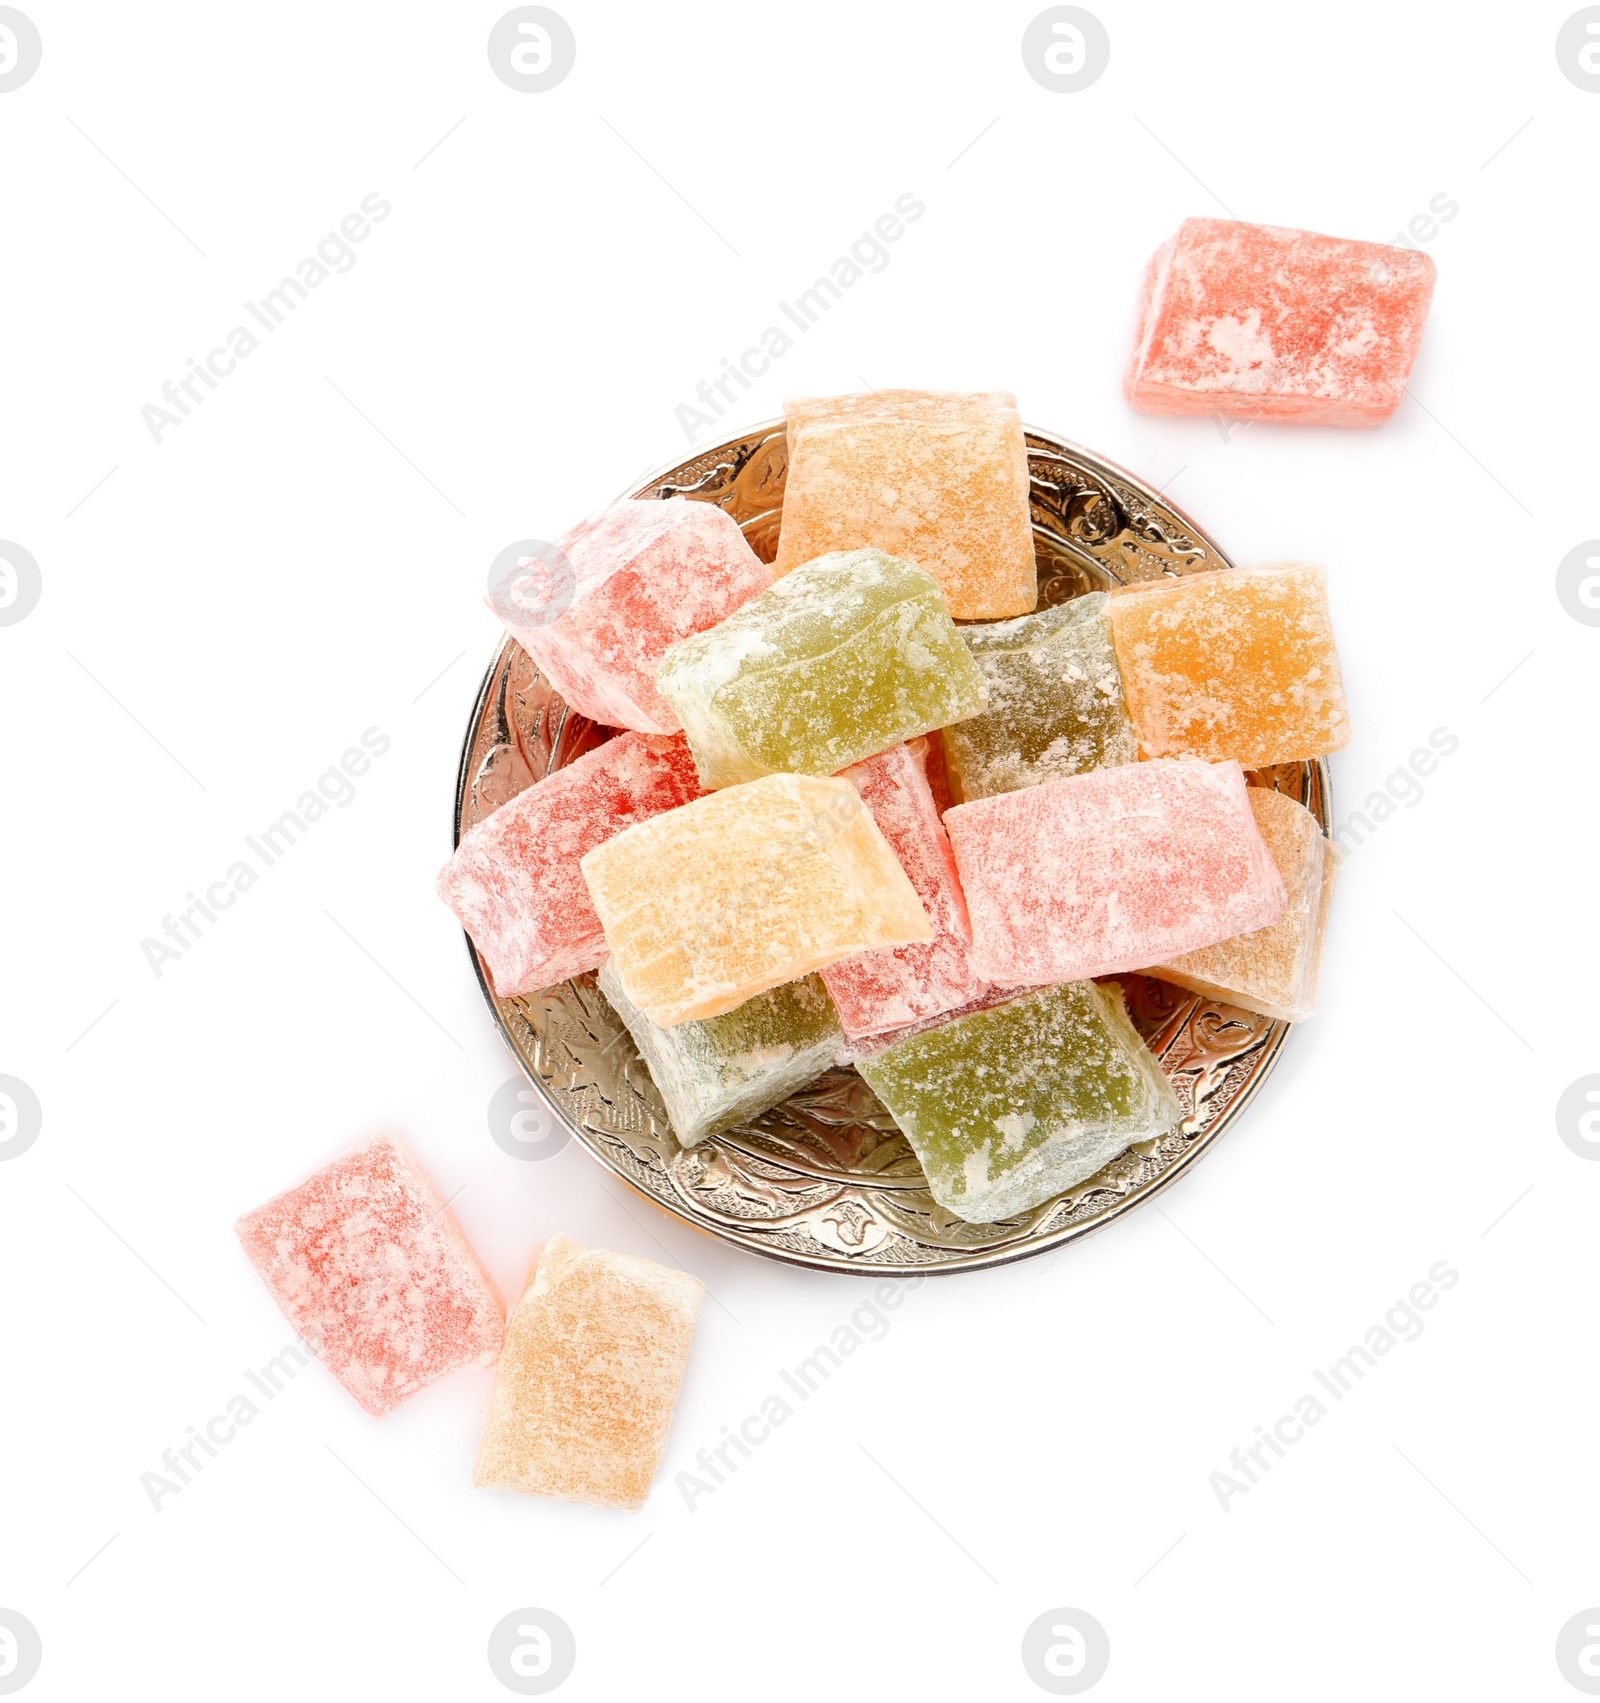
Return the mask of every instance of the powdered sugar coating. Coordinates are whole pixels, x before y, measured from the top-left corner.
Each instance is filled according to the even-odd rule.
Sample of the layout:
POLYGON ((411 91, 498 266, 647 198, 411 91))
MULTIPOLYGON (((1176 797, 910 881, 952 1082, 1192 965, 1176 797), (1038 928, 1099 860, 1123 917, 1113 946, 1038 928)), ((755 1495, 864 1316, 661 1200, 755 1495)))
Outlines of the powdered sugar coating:
POLYGON ((553 773, 496 810, 468 832, 438 878, 438 895, 456 913, 484 959, 496 997, 507 998, 554 985, 601 964, 606 954, 604 935, 579 866, 582 856, 621 830, 701 796, 694 764, 682 735, 670 739, 627 732, 553 773))
POLYGON ((952 789, 959 801, 969 801, 1095 768, 1135 761, 1139 757, 1112 643, 1107 595, 1098 591, 1014 620, 963 628, 961 634, 988 686, 988 705, 981 714, 944 730, 945 765, 952 789))
POLYGON ((1253 817, 1240 765, 1157 760, 1086 773, 955 807, 944 817, 973 922, 973 967, 995 984, 1033 986, 1145 968, 1280 918, 1288 901, 1284 885, 1253 817))
POLYGON ((933 937, 922 902, 849 781, 779 774, 720 791, 621 833, 585 856, 581 863, 621 983, 632 1002, 663 1027, 726 1013, 755 995, 859 952, 933 937))
POLYGON ((545 625, 510 626, 510 631, 572 708, 602 724, 661 734, 677 732, 680 724, 655 685, 655 669, 670 644, 710 628, 772 583, 773 570, 757 558, 734 519, 716 504, 675 498, 663 500, 626 500, 570 529, 556 544, 574 570, 572 603, 545 625))
POLYGON ((899 1041, 936 1029, 958 1018, 1005 1004, 1036 989, 1021 987, 1003 987, 984 984, 984 991, 972 1001, 944 1013, 906 1025, 858 1037, 845 1037, 834 1057, 834 1065, 843 1067, 859 1065, 863 1060, 871 1059, 899 1041))
POLYGON ((1144 757, 1198 756, 1212 762, 1233 758, 1249 769, 1305 760, 1342 748, 1352 735, 1328 604, 1326 571, 1314 565, 1290 563, 1244 569, 1215 570, 1118 588, 1110 597, 1111 625, 1126 701, 1144 757))
POLYGON ((583 1250, 558 1233, 543 1247, 525 1293, 512 1310, 476 1464, 476 1485, 633 1510, 643 1506, 663 1454, 688 1356, 704 1285, 695 1277, 645 1260, 599 1250, 583 1250))
POLYGON ((1025 437, 1014 397, 1008 392, 970 393, 888 390, 860 394, 791 400, 787 406, 788 468, 775 572, 781 575, 824 553, 872 546, 914 563, 940 583, 952 616, 959 620, 1018 615, 1036 606, 1036 583, 1025 437))
POLYGON ((662 1028, 630 1001, 610 960, 599 971, 599 989, 627 1027, 666 1106, 674 1134, 682 1146, 688 1147, 762 1114, 828 1071, 843 1037, 837 1013, 822 980, 816 974, 761 992, 723 1015, 662 1028))
POLYGON ((984 683, 951 620, 939 587, 927 573, 878 549, 824 555, 797 568, 714 629, 673 646, 658 669, 658 684, 680 717, 706 787, 721 787, 773 773, 830 774, 896 743, 976 712, 985 703, 984 683))
POLYGON ((492 1283, 430 1178, 397 1141, 381 1133, 236 1222, 235 1229, 247 1256, 298 1335, 368 1413, 378 1417, 459 1366, 494 1364, 504 1331, 503 1310, 492 1283))
POLYGON ((1137 344, 1125 381, 1131 405, 1149 413, 1266 417, 1314 424, 1364 426, 1380 424, 1398 407, 1415 360, 1437 273, 1432 258, 1415 250, 1213 218, 1190 219, 1152 256, 1143 281, 1137 344))
POLYGON ((971 928, 954 860, 925 772, 926 747, 923 741, 902 744, 841 772, 854 785, 916 891, 935 931, 931 942, 896 946, 842 960, 821 972, 846 1034, 854 1038, 932 1018, 967 1004, 980 996, 987 986, 970 967, 971 928))
POLYGON ((1247 793, 1256 821, 1286 887, 1288 903, 1279 921, 1265 928, 1240 934, 1153 968, 1149 974, 1214 999, 1285 1021, 1300 1021, 1315 1013, 1328 894, 1332 889, 1338 854, 1310 813, 1294 800, 1274 790, 1252 787, 1247 793))
POLYGON ((988 1224, 1033 1209, 1093 1175, 1134 1141, 1154 1138, 1178 1122, 1183 1112, 1159 1066, 1127 1018, 1119 988, 1081 981, 1045 988, 918 1033, 859 1063, 857 1068, 892 1115, 920 1160, 934 1200, 961 1219, 988 1224))

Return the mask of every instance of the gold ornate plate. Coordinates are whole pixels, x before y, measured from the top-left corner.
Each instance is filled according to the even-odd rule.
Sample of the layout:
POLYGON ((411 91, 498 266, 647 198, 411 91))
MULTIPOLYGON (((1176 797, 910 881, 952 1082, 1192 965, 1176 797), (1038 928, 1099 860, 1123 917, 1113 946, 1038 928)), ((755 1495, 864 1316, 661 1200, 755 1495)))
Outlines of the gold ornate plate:
MULTIPOLYGON (((695 1228, 764 1256, 819 1270, 875 1275, 972 1270, 1016 1260, 1097 1232, 1168 1185, 1217 1141, 1270 1071, 1291 1027, 1141 976, 1121 976, 1131 1015, 1174 1086, 1187 1115, 1180 1127, 1158 1140, 1138 1144, 1087 1182, 1024 1216, 994 1224, 967 1224, 934 1203, 912 1150, 856 1071, 838 1068, 756 1121, 686 1151, 677 1143, 647 1069, 590 974, 532 996, 496 1000, 476 951, 471 953, 484 996, 518 1062, 553 1114, 597 1159, 649 1201, 695 1228)), ((1121 583, 1233 566, 1210 537, 1145 483, 1050 432, 1027 431, 1041 606, 1121 583)), ((569 710, 516 643, 508 639, 488 669, 468 728, 457 785, 455 838, 519 791, 591 749, 609 733, 569 710)), ((780 420, 697 454, 625 494, 640 499, 688 498, 717 503, 733 516, 763 560, 775 555, 786 472, 786 437, 780 420)), ((1326 764, 1283 765, 1251 777, 1304 803, 1328 830, 1332 803, 1326 764)))

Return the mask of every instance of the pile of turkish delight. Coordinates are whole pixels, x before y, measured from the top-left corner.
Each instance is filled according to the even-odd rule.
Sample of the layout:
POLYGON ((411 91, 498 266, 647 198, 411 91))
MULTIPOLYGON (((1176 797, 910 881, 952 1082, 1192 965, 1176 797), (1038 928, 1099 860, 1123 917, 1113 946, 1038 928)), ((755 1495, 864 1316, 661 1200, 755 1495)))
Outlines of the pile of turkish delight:
MULTIPOLYGON (((517 998, 590 973, 639 1048, 680 1144, 689 1148, 757 1117, 836 1067, 856 1069, 905 1135, 943 1212, 980 1225, 1029 1214, 1180 1123, 1184 1109, 1128 1015, 1118 978, 1135 971, 1275 1020, 1311 1015, 1338 856, 1313 816, 1262 772, 1334 752, 1351 737, 1323 570, 1300 562, 1159 577, 1039 608, 1026 443, 1013 396, 897 390, 790 403, 787 481, 775 562, 762 562, 728 513, 687 498, 620 502, 558 540, 548 599, 493 596, 513 635, 569 706, 610 735, 473 826, 441 874, 438 891, 467 929, 498 998, 517 998)), ((498 1367, 476 1469, 479 1484, 630 1508, 642 1505, 665 1445, 703 1286, 684 1272, 554 1239, 537 1251, 510 1318, 438 1190, 397 1140, 382 1134, 238 1222, 246 1252, 302 1338, 369 1413, 381 1414, 458 1366, 498 1367)), ((1371 426, 1394 411, 1414 360, 1434 276, 1425 256, 1271 227, 1191 219, 1150 262, 1127 394, 1144 410, 1371 426)))
POLYGON ((439 886, 473 938, 499 997, 517 997, 589 970, 639 1046, 681 1144, 697 1144, 771 1108, 842 1060, 864 1076, 915 1150, 937 1203, 965 1220, 988 1223, 1034 1209, 1180 1121, 1179 1102, 1127 1016, 1115 977, 1137 970, 1277 1019, 1311 1013, 1336 854, 1305 807, 1245 774, 1336 750, 1350 735, 1321 568, 1290 564, 1158 578, 1037 610, 1025 436, 1011 396, 887 391, 790 405, 788 477, 777 560, 769 570, 722 511, 682 498, 622 502, 558 542, 572 569, 570 600, 517 634, 566 701, 623 732, 525 791, 466 833, 439 886))

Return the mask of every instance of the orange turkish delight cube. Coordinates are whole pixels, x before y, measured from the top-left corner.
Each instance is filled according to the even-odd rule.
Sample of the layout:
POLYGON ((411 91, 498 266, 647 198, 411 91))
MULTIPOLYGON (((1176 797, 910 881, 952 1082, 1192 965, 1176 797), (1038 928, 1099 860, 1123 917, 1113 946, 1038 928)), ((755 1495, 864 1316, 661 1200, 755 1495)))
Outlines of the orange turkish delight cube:
POLYGON ((775 570, 779 576, 826 553, 872 547, 914 564, 938 582, 954 620, 986 619, 1026 614, 1036 606, 1036 586, 1026 445, 1015 398, 1007 392, 961 393, 888 390, 852 395, 791 400, 787 409, 788 468, 775 570))
POLYGON ((727 1013, 757 994, 861 952, 933 938, 934 929, 914 887, 854 786, 847 779, 777 774, 732 786, 625 830, 584 856, 581 865, 623 992, 662 1028, 727 1013))
POLYGON ((1351 731, 1327 599, 1325 570, 1307 564, 1283 564, 1246 569, 1217 570, 1117 588, 1110 597, 1112 635, 1130 715, 1144 758, 1195 756, 1214 762, 1232 759, 1251 769, 1316 757, 1347 745, 1351 731))

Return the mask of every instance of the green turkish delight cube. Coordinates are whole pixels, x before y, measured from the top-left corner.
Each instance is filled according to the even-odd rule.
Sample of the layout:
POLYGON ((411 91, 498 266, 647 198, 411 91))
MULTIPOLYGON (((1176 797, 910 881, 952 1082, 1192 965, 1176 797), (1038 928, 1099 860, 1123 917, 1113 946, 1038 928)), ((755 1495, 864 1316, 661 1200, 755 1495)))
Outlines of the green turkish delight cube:
POLYGON ((909 1036, 856 1065, 920 1158, 933 1198, 954 1216, 986 1224, 1025 1213, 1086 1180, 1135 1142, 1156 1137, 1179 1123, 1183 1112, 1161 1069, 1128 1018, 1119 988, 1080 980, 1042 989, 909 1036))
POLYGON ((989 702, 983 713, 948 730, 944 737, 948 775, 956 803, 1020 789, 1088 770, 1135 762, 1139 753, 1112 644, 1107 595, 1095 593, 1015 619, 959 629, 986 682, 989 702))
POLYGON ((831 775, 892 745, 980 712, 987 700, 983 677, 953 623, 938 584, 922 570, 874 548, 823 555, 793 570, 711 629, 670 646, 657 669, 656 682, 684 727, 702 782, 713 790, 775 773, 831 775))
POLYGON ((689 1147, 764 1112, 827 1072, 844 1039, 837 1013, 821 979, 815 974, 771 989, 718 1016, 662 1028, 629 999, 609 958, 599 971, 599 988, 629 1031, 649 1069, 681 1146, 689 1147))

